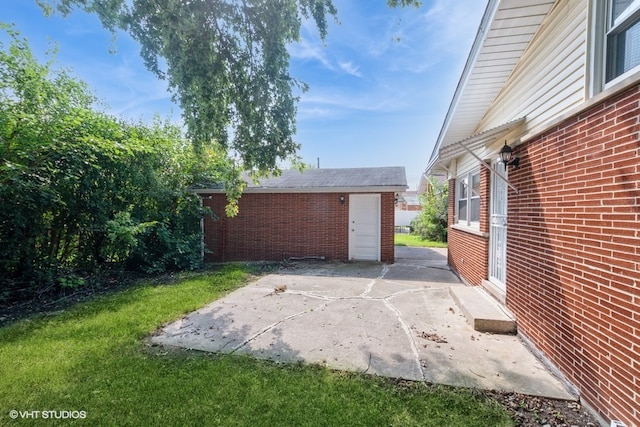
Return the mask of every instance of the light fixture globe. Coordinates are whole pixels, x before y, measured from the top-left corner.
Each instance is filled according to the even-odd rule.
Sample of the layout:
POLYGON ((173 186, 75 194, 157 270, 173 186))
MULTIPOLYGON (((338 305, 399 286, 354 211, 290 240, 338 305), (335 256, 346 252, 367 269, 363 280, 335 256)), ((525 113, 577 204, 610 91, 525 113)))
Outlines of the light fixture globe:
POLYGON ((519 158, 513 156, 513 149, 505 142, 504 146, 501 149, 499 153, 500 159, 504 165, 506 172, 508 165, 511 165, 516 170, 519 166, 519 158))
POLYGON ((513 151, 511 147, 507 145, 506 141, 504 145, 501 149, 499 153, 501 161, 504 163, 505 167, 511 162, 512 156, 513 151))

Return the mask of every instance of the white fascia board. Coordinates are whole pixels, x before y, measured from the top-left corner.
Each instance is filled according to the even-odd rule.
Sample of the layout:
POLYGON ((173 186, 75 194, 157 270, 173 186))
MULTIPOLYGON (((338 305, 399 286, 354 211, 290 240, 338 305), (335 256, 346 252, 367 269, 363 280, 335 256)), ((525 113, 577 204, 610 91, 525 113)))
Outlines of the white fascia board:
MULTIPOLYGON (((248 188, 243 191, 243 194, 253 194, 257 193, 266 194, 291 193, 376 193, 399 192, 403 192, 407 190, 409 186, 395 186, 381 187, 331 187, 309 188, 248 188)), ((197 194, 223 194, 226 192, 222 189, 195 189, 191 191, 197 194)))
POLYGON ((427 170, 431 168, 438 161, 439 153, 444 137, 449 127, 453 114, 456 110, 459 99, 467 84, 472 70, 489 30, 494 17, 498 9, 499 0, 489 0, 480 24, 473 44, 450 105, 445 117, 443 124, 432 152, 427 170))

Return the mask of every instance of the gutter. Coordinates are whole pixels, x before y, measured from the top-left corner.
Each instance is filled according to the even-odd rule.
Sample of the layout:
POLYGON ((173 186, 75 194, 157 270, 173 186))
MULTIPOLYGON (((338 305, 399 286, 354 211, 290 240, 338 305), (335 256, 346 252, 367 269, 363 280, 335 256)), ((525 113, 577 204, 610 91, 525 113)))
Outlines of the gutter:
MULTIPOLYGON (((256 193, 373 193, 396 192, 403 192, 408 189, 408 185, 398 185, 394 186, 349 187, 290 187, 283 188, 271 187, 248 187, 244 189, 243 194, 256 193)), ((191 191, 196 194, 225 194, 224 189, 216 188, 202 188, 200 189, 192 189, 191 191)))

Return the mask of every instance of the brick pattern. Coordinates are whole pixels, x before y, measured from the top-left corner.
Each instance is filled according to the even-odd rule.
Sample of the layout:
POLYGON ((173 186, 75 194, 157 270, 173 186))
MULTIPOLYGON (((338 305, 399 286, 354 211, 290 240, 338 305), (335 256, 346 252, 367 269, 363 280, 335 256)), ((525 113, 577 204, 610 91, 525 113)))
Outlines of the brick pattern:
POLYGON ((456 189, 456 179, 449 179, 448 184, 448 207, 447 216, 449 231, 451 231, 450 228, 455 222, 455 209, 456 203, 455 199, 456 189))
POLYGON ((423 206, 419 205, 410 205, 405 202, 401 202, 398 206, 397 210, 402 211, 421 211, 423 206))
POLYGON ((509 192, 509 221, 507 255, 507 305, 517 316, 518 326, 561 370, 580 390, 582 398, 607 419, 621 419, 629 426, 640 426, 640 336, 640 87, 636 86, 567 121, 517 148, 516 153, 520 158, 520 169, 510 171, 510 179, 521 193, 509 192))
POLYGON ((466 282, 475 286, 480 285, 483 279, 486 279, 488 268, 488 239, 483 237, 468 233, 461 230, 449 228, 448 233, 448 262, 452 269, 466 282))
POLYGON ((491 177, 491 171, 486 167, 482 165, 480 172, 480 219, 479 230, 484 233, 488 233, 490 230, 490 199, 491 177))
MULTIPOLYGON (((483 279, 487 279, 488 265, 488 238, 451 227, 455 224, 455 201, 456 179, 449 179, 448 216, 448 262, 452 269, 468 283, 474 285, 480 285, 483 279)), ((488 209, 490 174, 485 167, 480 172, 480 232, 487 232, 489 226, 488 209)))
POLYGON ((395 248, 394 244, 395 230, 395 193, 381 193, 381 243, 380 254, 382 262, 391 263, 395 262, 395 248))
MULTIPOLYGON (((217 220, 205 218, 205 260, 210 262, 229 261, 280 261, 289 257, 322 256, 329 260, 348 260, 348 233, 349 195, 342 193, 245 193, 239 201, 239 214, 232 219, 224 216, 225 196, 221 194, 204 195, 203 202, 218 216, 217 220), (339 201, 341 196, 345 197, 344 204, 339 201)), ((381 262, 394 263, 394 221, 395 193, 381 193, 381 262)))

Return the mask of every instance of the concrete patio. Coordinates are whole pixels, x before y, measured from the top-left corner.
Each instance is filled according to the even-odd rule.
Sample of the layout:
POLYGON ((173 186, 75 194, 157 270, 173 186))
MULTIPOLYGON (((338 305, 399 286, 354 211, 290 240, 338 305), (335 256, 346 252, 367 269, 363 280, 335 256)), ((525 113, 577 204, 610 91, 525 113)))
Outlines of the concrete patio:
POLYGON ((397 262, 391 266, 374 263, 297 262, 258 280, 165 327, 151 340, 157 344, 214 352, 250 354, 256 357, 286 362, 302 361, 340 369, 377 375, 458 386, 509 391, 555 398, 576 400, 576 396, 535 357, 517 336, 478 332, 470 325, 451 295, 451 288, 465 287, 446 265, 446 250, 396 247, 397 262))

